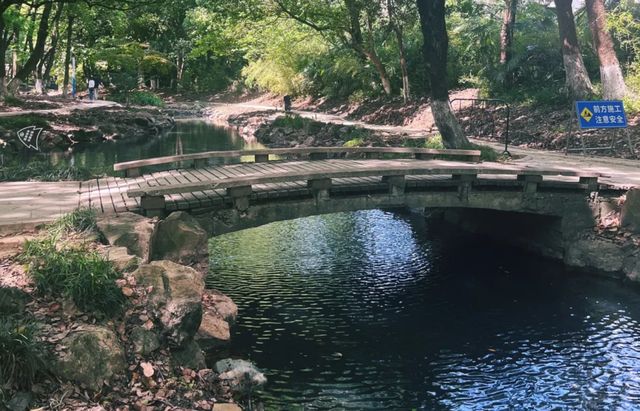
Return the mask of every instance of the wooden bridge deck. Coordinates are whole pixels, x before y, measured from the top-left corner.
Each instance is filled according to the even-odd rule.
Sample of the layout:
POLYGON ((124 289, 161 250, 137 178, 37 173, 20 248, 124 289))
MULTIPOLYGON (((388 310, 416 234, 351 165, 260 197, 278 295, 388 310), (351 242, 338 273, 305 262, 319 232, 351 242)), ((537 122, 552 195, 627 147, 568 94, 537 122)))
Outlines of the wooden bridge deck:
MULTIPOLYGON (((534 170, 526 167, 491 163, 478 164, 435 160, 336 160, 248 163, 162 171, 129 178, 111 177, 91 180, 82 183, 80 191, 80 205, 93 207, 105 213, 115 213, 127 211, 141 212, 141 197, 127 195, 131 191, 141 191, 169 186, 202 187, 188 192, 165 194, 166 211, 197 209, 222 206, 234 203, 225 188, 210 188, 226 181, 252 179, 250 197, 251 201, 305 196, 310 195, 311 191, 304 176, 338 172, 342 175, 358 174, 368 170, 394 170, 399 175, 405 175, 407 189, 455 187, 460 183, 451 177, 457 174, 481 175, 472 183, 476 187, 501 187, 505 189, 522 189, 525 182, 518 179, 518 175, 544 176, 544 180, 537 184, 541 187, 564 189, 589 189, 582 179, 578 182, 576 177, 594 178, 593 173, 588 175, 566 169, 534 170), (265 183, 260 182, 274 177, 293 174, 300 175, 300 180, 265 183), (440 170, 435 176, 424 172, 425 168, 440 170), (448 169, 457 171, 446 175, 448 169)), ((377 176, 361 176, 332 178, 331 192, 378 193, 388 187, 381 174, 377 176)))

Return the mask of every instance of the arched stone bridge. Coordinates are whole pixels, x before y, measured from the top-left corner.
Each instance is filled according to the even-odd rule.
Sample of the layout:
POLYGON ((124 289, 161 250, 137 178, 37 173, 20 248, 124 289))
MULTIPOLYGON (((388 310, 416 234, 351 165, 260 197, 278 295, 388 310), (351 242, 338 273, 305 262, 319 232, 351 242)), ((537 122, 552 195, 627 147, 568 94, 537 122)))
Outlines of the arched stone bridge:
POLYGON ((539 169, 495 163, 483 163, 423 158, 449 156, 477 161, 478 151, 444 151, 421 149, 388 148, 344 149, 340 148, 320 149, 304 149, 258 150, 250 152, 216 152, 138 161, 115 165, 117 170, 127 170, 138 177, 108 178, 89 182, 82 197, 84 205, 96 207, 104 212, 132 211, 152 216, 162 216, 176 210, 188 211, 198 219, 212 236, 277 221, 327 213, 392 207, 429 208, 469 208, 522 213, 560 218, 566 225, 592 227, 594 223, 591 194, 598 191, 598 174, 566 169, 539 169), (197 167, 147 173, 140 173, 141 167, 203 159, 221 157, 226 160, 246 155, 255 156, 256 161, 222 165, 204 165, 200 163, 197 167), (311 155, 314 161, 269 161, 269 155, 311 155), (340 158, 328 159, 328 154, 365 155, 367 159, 340 158), (408 154, 417 158, 375 159, 371 157, 391 154, 398 155, 408 154))

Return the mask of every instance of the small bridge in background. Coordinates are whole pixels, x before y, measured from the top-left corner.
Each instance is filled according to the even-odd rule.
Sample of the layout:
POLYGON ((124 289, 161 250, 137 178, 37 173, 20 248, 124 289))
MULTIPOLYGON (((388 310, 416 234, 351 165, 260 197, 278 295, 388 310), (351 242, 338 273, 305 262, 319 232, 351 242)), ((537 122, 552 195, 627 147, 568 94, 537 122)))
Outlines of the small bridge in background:
POLYGON ((335 212, 397 207, 426 208, 474 208, 558 216, 579 210, 588 212, 589 194, 599 189, 598 174, 560 168, 543 169, 493 163, 478 163, 480 152, 471 150, 441 150, 398 148, 306 148, 202 153, 143 160, 115 165, 116 170, 126 172, 128 176, 104 178, 83 183, 80 203, 108 213, 130 211, 151 216, 162 216, 177 210, 186 211, 197 217, 213 236, 275 221, 335 212), (182 168, 144 173, 143 167, 177 164, 182 168), (206 164, 214 159, 237 162, 240 157, 254 161, 231 164, 206 164), (294 160, 282 160, 292 156, 299 157, 294 160))

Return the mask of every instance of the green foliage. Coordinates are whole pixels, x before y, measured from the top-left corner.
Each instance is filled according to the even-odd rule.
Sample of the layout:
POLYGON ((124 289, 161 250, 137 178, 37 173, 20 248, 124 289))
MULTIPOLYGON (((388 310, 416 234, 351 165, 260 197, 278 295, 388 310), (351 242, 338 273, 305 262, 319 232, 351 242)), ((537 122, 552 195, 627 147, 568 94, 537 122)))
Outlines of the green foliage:
POLYGON ((365 140, 361 137, 357 137, 343 143, 343 146, 348 148, 359 147, 364 147, 365 145, 365 140))
POLYGON ((302 117, 296 114, 290 115, 292 114, 286 114, 288 115, 277 117, 273 122, 273 127, 280 127, 284 128, 289 127, 295 130, 299 130, 306 129, 308 125, 312 120, 302 117))
POLYGON ((30 390, 33 383, 46 375, 46 352, 43 344, 36 336, 37 328, 33 322, 14 315, 2 315, 0 319, 0 398, 4 389, 30 390))
POLYGON ((66 240, 70 235, 89 231, 94 229, 96 225, 94 211, 89 209, 80 209, 47 226, 47 234, 41 238, 25 242, 24 250, 19 258, 22 263, 27 264, 28 273, 34 280, 37 292, 49 296, 70 298, 80 310, 110 317, 121 312, 124 306, 125 298, 115 282, 120 276, 111 262, 90 247, 87 243, 72 239, 66 240))
POLYGON ((65 215, 47 226, 48 235, 54 238, 59 238, 64 235, 74 232, 79 233, 94 231, 97 229, 96 214, 95 209, 82 207, 84 208, 79 208, 70 213, 65 215))
POLYGON ((424 144, 424 148, 435 149, 443 149, 445 148, 442 140, 442 136, 439 134, 434 134, 436 135, 429 136, 426 140, 424 144))
POLYGON ((7 106, 14 107, 21 107, 24 105, 24 101, 14 96, 10 95, 6 95, 3 100, 5 105, 7 106))
POLYGON ((165 104, 161 97, 154 93, 146 91, 135 91, 130 93, 115 94, 112 98, 115 101, 141 106, 145 106, 164 107, 165 104))
POLYGON ((61 165, 55 166, 47 162, 34 162, 23 165, 16 165, 0 166, 0 182, 7 181, 78 181, 87 180, 95 175, 90 169, 82 167, 61 165))

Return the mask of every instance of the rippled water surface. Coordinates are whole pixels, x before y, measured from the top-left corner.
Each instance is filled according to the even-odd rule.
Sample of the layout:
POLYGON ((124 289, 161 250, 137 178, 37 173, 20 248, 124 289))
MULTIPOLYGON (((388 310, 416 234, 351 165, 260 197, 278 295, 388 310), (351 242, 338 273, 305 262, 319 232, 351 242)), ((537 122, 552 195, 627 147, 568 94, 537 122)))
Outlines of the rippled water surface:
POLYGON ((640 409, 640 290, 621 283, 569 273, 557 265, 479 238, 430 227, 417 215, 369 211, 308 218, 274 224, 214 238, 211 243, 211 272, 208 284, 230 295, 240 307, 240 317, 233 331, 233 355, 250 359, 265 371, 270 381, 261 396, 268 409, 298 410, 369 409, 640 409))

